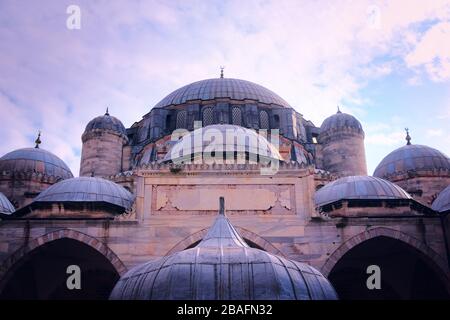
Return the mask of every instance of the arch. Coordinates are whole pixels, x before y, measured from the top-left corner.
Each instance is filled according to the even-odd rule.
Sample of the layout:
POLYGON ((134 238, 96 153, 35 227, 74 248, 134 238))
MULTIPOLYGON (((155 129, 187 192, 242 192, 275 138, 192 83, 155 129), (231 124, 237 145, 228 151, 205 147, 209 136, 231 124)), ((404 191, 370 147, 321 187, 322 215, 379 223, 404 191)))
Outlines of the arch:
POLYGON ((432 267, 442 275, 446 276, 448 282, 450 280, 448 276, 449 270, 444 259, 432 249, 417 239, 397 230, 384 227, 375 227, 354 236, 343 243, 331 254, 321 269, 321 272, 326 276, 328 276, 332 269, 343 256, 353 248, 367 240, 382 236, 399 240, 409 245, 415 249, 420 253, 433 261, 432 267))
POLYGON ((267 131, 270 127, 269 120, 269 116, 267 111, 263 110, 262 109, 259 113, 260 123, 260 129, 267 129, 267 131))
POLYGON ((203 125, 204 126, 212 125, 214 122, 213 110, 212 107, 207 107, 203 109, 202 117, 203 125))
POLYGON ((178 129, 182 128, 186 128, 187 114, 188 113, 184 110, 177 112, 176 124, 176 128, 178 129))
MULTIPOLYGON (((246 229, 239 227, 234 227, 242 237, 257 245, 257 246, 270 253, 284 257, 284 254, 277 248, 268 241, 256 234, 246 229)), ((166 256, 186 249, 202 239, 207 233, 209 228, 206 228, 192 234, 179 242, 167 252, 166 256)))
POLYGON ((31 252, 36 249, 37 249, 45 244, 62 239, 70 239, 78 241, 90 247, 105 257, 111 264, 119 275, 121 276, 128 270, 123 263, 113 251, 104 243, 93 237, 75 230, 69 229, 63 229, 51 232, 38 237, 30 241, 17 250, 0 265, 0 292, 2 291, 3 287, 8 281, 8 277, 11 276, 13 270, 20 262, 24 258, 31 252))
POLYGON ((241 126, 242 124, 242 114, 241 110, 238 106, 234 106, 233 108, 232 106, 232 124, 235 125, 241 126))

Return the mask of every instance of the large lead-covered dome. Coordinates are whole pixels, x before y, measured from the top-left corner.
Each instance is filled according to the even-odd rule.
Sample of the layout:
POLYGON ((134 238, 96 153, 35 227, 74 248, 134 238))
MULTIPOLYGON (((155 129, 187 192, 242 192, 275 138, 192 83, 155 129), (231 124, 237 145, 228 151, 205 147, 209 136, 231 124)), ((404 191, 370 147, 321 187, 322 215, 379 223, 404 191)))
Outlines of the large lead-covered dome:
POLYGON ((184 104, 185 103, 192 100, 210 100, 218 98, 228 98, 234 100, 251 100, 268 105, 272 104, 284 107, 290 107, 288 103, 274 92, 262 86, 249 81, 229 78, 216 78, 199 81, 189 84, 178 89, 171 93, 158 103, 155 107, 159 108, 174 105, 184 104))
POLYGON ((0 158, 0 172, 22 173, 33 172, 64 179, 72 178, 73 175, 67 165, 59 158, 51 152, 38 148, 22 148, 8 153, 0 158))
POLYGON ((412 171, 418 172, 419 171, 450 171, 450 159, 443 153, 433 148, 422 145, 409 144, 399 148, 388 154, 380 163, 376 168, 373 175, 382 178, 388 178, 399 174, 403 174, 412 171))
POLYGON ((179 252, 163 258, 136 266, 127 272, 118 282, 112 292, 110 299, 117 300, 250 300, 331 300, 337 299, 336 292, 328 280, 317 270, 303 263, 283 258, 255 248, 250 248, 230 223, 223 213, 223 209, 214 224, 203 239, 196 247, 179 252))
POLYGON ((121 186, 108 180, 96 177, 79 177, 61 181, 51 186, 39 194, 33 201, 33 203, 45 202, 49 203, 68 202, 88 202, 107 203, 121 207, 128 210, 132 205, 134 201, 134 197, 131 193, 121 186))

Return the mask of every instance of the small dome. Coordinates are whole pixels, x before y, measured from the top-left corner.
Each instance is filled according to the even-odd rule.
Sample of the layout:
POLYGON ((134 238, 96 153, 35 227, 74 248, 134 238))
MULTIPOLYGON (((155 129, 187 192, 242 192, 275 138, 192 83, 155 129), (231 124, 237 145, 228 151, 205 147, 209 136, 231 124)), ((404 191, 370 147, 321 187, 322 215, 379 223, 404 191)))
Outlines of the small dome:
POLYGON ((0 192, 0 214, 8 214, 6 215, 12 214, 15 210, 14 206, 11 203, 8 199, 4 194, 0 192))
POLYGON ((442 191, 439 194, 432 204, 432 209, 439 212, 445 212, 450 210, 450 185, 449 185, 442 191))
POLYGON ((61 181, 51 186, 39 194, 33 201, 33 203, 44 202, 102 202, 112 204, 127 209, 131 207, 134 201, 134 197, 131 193, 121 186, 108 180, 96 177, 79 177, 61 181))
POLYGON ((116 300, 251 300, 337 300, 336 292, 328 280, 317 270, 303 263, 283 258, 255 248, 250 248, 222 212, 201 242, 196 247, 175 253, 162 259, 145 263, 137 266, 128 271, 117 283, 111 294, 110 299, 116 300))
POLYGON ((432 170, 443 170, 450 171, 450 159, 443 153, 433 148, 422 145, 409 144, 399 148, 388 154, 380 163, 376 168, 373 174, 374 176, 382 178, 387 178, 394 175, 401 174, 411 171, 432 170))
POLYGON ((343 128, 352 128, 357 130, 363 133, 362 125, 354 116, 338 111, 337 113, 325 119, 322 124, 320 130, 322 132, 320 133, 343 128))
POLYGON ((242 153, 246 152, 257 155, 261 157, 273 159, 283 160, 277 149, 264 137, 255 131, 235 125, 223 124, 218 125, 212 125, 197 129, 182 137, 165 156, 164 161, 173 160, 183 161, 191 159, 191 155, 208 154, 212 151, 219 152, 225 152, 231 154, 235 152, 242 153))
POLYGON ((339 200, 350 199, 411 199, 411 197, 408 193, 398 186, 388 181, 379 178, 368 176, 348 176, 336 180, 324 186, 315 193, 315 203, 317 207, 325 205, 339 200))
POLYGON ((73 176, 68 166, 59 158, 55 155, 43 149, 37 148, 22 148, 8 153, 0 158, 0 172, 12 172, 16 173, 33 172, 39 173, 64 179, 72 178, 73 176))
POLYGON ((85 131, 85 133, 93 130, 100 129, 107 130, 126 136, 126 130, 124 126, 120 120, 115 117, 110 115, 108 111, 104 114, 106 115, 99 116, 90 121, 87 125, 85 131))
POLYGON ((216 78, 203 80, 189 84, 176 90, 171 93, 158 103, 155 107, 160 108, 175 105, 183 104, 191 100, 202 100, 204 101, 219 98, 227 98, 240 101, 249 100, 266 104, 274 104, 283 107, 290 108, 289 104, 275 93, 260 85, 244 80, 228 78, 216 78))

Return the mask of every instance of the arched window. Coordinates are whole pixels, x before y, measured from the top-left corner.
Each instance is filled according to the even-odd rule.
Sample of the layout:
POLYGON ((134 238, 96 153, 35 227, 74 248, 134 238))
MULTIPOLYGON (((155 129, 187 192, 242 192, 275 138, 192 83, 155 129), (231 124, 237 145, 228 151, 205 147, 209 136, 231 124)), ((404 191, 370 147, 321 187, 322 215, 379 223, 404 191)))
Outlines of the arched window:
POLYGON ((269 117, 267 111, 262 110, 259 114, 260 120, 260 129, 269 129, 269 117))
POLYGON ((202 116, 203 126, 213 125, 213 109, 210 107, 205 107, 203 111, 203 118, 202 116))
POLYGON ((170 131, 172 119, 172 116, 171 115, 167 115, 166 118, 165 123, 165 127, 166 131, 170 131))
POLYGON ((279 129, 280 125, 280 120, 279 115, 274 115, 274 122, 273 124, 275 129, 279 129))
POLYGON ((184 111, 180 111, 177 113, 176 126, 177 130, 179 128, 186 128, 186 124, 187 112, 183 110, 184 111))
POLYGON ((241 110, 240 108, 235 106, 235 107, 232 108, 232 124, 241 126, 242 125, 242 121, 241 110))

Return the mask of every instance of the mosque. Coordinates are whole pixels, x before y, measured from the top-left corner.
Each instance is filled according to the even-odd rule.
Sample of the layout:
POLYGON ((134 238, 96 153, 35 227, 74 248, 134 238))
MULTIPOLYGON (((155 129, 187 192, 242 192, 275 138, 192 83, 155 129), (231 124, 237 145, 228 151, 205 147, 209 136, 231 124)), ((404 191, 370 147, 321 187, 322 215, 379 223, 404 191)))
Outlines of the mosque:
POLYGON ((35 146, 12 151, 0 157, 0 299, 240 299, 244 300, 259 299, 450 299, 450 293, 450 158, 430 146, 416 145, 407 132, 405 145, 385 156, 371 176, 367 174, 363 126, 354 116, 339 111, 327 118, 317 127, 277 94, 251 81, 221 77, 192 83, 171 92, 128 129, 108 111, 88 122, 81 138, 82 148, 79 177, 56 155, 45 149, 45 139, 37 138, 35 146), (68 266, 79 266, 81 288, 68 288, 68 266), (368 288, 369 266, 379 266, 380 287, 368 288))

